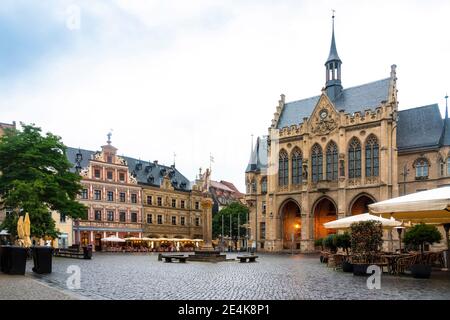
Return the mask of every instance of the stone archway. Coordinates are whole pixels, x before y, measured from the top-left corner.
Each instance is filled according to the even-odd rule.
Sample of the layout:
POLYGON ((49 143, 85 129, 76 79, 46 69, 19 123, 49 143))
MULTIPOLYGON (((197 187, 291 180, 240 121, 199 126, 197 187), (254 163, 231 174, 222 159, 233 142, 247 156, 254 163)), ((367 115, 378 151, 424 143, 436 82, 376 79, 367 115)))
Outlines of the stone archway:
POLYGON ((355 215, 360 214, 367 213, 369 212, 368 205, 369 205, 376 202, 374 198, 371 196, 367 194, 361 194, 357 196, 356 196, 352 202, 349 209, 350 215, 355 215))
POLYGON ((280 213, 281 223, 280 227, 281 231, 281 237, 283 245, 283 249, 300 249, 301 231, 301 211, 300 207, 297 202, 291 199, 287 199, 282 205, 279 212, 280 213))
POLYGON ((330 234, 337 232, 333 229, 326 229, 323 225, 324 223, 336 220, 337 218, 337 208, 335 204, 331 199, 327 197, 323 197, 317 201, 313 208, 314 220, 314 239, 318 239, 323 238, 330 234))

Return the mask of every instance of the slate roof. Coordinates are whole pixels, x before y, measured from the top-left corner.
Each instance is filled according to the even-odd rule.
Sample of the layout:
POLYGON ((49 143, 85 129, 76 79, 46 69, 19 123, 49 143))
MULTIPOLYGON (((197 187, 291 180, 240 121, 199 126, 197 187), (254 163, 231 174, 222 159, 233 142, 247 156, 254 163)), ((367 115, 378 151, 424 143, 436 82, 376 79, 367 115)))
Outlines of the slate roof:
MULTIPOLYGON (((140 160, 125 156, 121 156, 127 163, 130 173, 135 175, 138 183, 160 187, 164 176, 168 171, 171 175, 172 184, 176 190, 187 191, 191 190, 191 185, 188 179, 175 168, 171 166, 167 166, 147 161, 140 160), (153 177, 153 179, 149 178, 153 177)), ((73 165, 71 171, 75 172, 76 162, 75 164, 76 155, 78 152, 78 148, 74 148, 68 147, 66 153, 68 159, 73 165)), ((88 163, 95 151, 81 149, 82 159, 80 166, 84 168, 88 166, 88 163)))
MULTIPOLYGON (((347 113, 354 113, 358 111, 362 112, 368 109, 373 109, 379 106, 382 101, 388 101, 390 78, 386 78, 381 80, 345 89, 342 92, 334 101, 332 101, 338 111, 343 110, 347 113)), ((277 127, 279 129, 293 125, 297 125, 303 122, 303 118, 310 117, 316 105, 319 100, 320 96, 314 96, 314 97, 287 103, 284 106, 278 122, 277 127)))
POLYGON ((450 124, 448 119, 442 119, 438 104, 428 105, 399 111, 399 115, 397 127, 397 146, 400 151, 422 148, 429 148, 438 147, 444 145, 449 145, 450 141, 450 130, 444 131, 444 122, 450 129, 450 124))
POLYGON ((247 167, 246 172, 255 172, 267 168, 267 136, 263 136, 265 137, 258 137, 254 148, 251 153, 250 160, 247 167))

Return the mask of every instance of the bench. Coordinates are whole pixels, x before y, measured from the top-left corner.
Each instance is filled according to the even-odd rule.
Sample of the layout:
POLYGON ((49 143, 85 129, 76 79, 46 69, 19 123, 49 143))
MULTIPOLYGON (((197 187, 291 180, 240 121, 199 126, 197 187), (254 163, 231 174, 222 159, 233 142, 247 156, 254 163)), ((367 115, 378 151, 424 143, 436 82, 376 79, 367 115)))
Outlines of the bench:
POLYGON ((172 259, 178 260, 178 262, 183 263, 185 263, 188 258, 187 256, 181 255, 161 255, 161 259, 165 259, 165 262, 169 262, 168 263, 172 262, 172 259))
POLYGON ((258 258, 258 256, 254 255, 244 255, 242 256, 237 256, 237 260, 238 258, 242 264, 243 263, 247 262, 248 259, 248 262, 256 262, 256 258, 258 258))
POLYGON ((58 248, 54 250, 54 256, 57 257, 77 258, 78 259, 91 259, 92 253, 91 251, 87 250, 80 251, 76 249, 70 249, 72 248, 66 249, 58 249, 58 248))

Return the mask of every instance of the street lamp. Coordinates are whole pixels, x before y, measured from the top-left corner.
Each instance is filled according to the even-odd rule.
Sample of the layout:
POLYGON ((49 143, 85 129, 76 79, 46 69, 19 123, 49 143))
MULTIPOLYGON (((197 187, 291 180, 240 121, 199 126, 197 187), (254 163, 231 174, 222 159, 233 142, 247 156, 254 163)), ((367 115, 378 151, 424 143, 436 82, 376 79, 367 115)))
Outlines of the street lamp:
POLYGON ((399 238, 399 251, 401 254, 401 236, 403 229, 406 229, 402 226, 398 226, 394 228, 397 230, 399 238))
POLYGON ((294 244, 295 234, 300 227, 300 225, 299 224, 295 224, 294 227, 294 229, 291 234, 291 254, 293 254, 293 248, 294 244))

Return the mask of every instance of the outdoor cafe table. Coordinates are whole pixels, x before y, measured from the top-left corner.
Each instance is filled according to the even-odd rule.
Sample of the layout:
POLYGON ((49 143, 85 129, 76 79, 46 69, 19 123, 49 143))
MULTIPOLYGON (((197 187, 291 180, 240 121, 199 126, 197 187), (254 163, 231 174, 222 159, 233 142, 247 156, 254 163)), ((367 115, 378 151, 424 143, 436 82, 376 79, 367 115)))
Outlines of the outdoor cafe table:
POLYGON ((381 257, 386 259, 388 262, 388 273, 390 274, 394 274, 397 272, 396 268, 398 259, 404 257, 410 256, 410 254, 382 254, 381 257))

